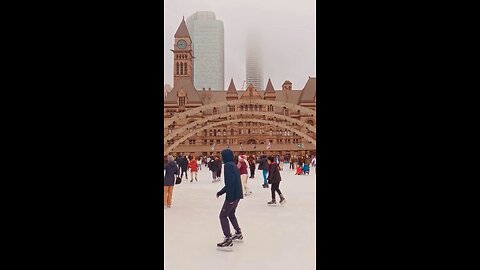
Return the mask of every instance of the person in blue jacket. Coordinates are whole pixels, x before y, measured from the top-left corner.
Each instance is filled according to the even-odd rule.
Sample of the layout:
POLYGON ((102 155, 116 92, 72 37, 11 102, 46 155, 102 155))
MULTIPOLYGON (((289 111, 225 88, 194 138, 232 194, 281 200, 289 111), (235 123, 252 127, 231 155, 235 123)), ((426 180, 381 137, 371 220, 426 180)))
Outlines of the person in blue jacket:
POLYGON ((240 199, 243 199, 243 195, 239 169, 234 162, 234 155, 231 149, 224 149, 221 154, 224 165, 224 176, 225 186, 216 194, 217 198, 225 193, 227 194, 219 216, 222 230, 225 237, 224 241, 216 245, 219 247, 228 247, 233 246, 232 240, 243 239, 243 237, 235 213, 240 199), (228 219, 229 219, 235 229, 236 233, 232 236, 230 232, 230 225, 228 219))

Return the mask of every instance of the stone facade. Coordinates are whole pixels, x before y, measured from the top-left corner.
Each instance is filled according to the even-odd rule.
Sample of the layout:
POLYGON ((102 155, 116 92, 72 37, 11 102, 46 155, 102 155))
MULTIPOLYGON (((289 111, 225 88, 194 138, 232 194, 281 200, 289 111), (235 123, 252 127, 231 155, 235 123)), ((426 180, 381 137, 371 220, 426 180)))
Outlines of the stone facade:
POLYGON ((201 155, 219 154, 222 149, 229 147, 233 150, 253 154, 296 154, 315 153, 316 147, 304 138, 295 133, 295 131, 302 132, 314 139, 316 134, 306 129, 304 125, 310 125, 316 127, 316 116, 309 111, 290 110, 283 106, 259 104, 256 100, 276 101, 285 104, 295 104, 315 111, 316 101, 316 78, 310 76, 302 89, 294 90, 291 82, 285 81, 279 90, 274 89, 273 83, 269 79, 265 90, 256 88, 250 84, 245 91, 237 90, 232 78, 228 90, 222 89, 196 89, 193 84, 193 64, 194 54, 192 48, 192 42, 183 19, 175 35, 174 54, 174 78, 173 88, 166 96, 164 100, 164 118, 168 119, 185 111, 188 117, 176 121, 171 125, 165 127, 164 133, 165 137, 175 135, 165 146, 166 148, 184 136, 191 135, 179 145, 173 149, 170 153, 179 153, 201 155), (225 122, 208 129, 197 132, 194 130, 216 122, 218 123, 233 119, 245 119, 245 121, 232 123, 225 122), (196 121, 199 123, 197 127, 176 136, 176 131, 183 126, 196 121), (215 104, 223 102, 222 106, 205 109, 198 113, 187 114, 189 110, 211 104, 215 104), (254 122, 248 119, 259 119, 286 124, 289 128, 282 128, 272 124, 254 122), (303 124, 294 124, 281 119, 275 119, 276 115, 286 116, 298 120, 303 124), (203 122, 206 117, 210 117, 218 114, 226 114, 220 118, 203 122), (229 112, 245 112, 245 115, 228 115, 229 112), (241 104, 229 105, 233 100, 242 100, 241 104), (248 112, 256 112, 256 115, 248 115, 248 112), (257 112, 262 112, 261 116, 257 112))

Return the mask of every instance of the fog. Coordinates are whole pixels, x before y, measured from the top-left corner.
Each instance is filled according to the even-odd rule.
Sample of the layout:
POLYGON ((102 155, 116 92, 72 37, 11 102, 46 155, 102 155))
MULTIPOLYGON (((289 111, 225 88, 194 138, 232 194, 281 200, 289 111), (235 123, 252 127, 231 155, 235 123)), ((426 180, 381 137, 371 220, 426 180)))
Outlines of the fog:
POLYGON ((225 36, 225 89, 233 77, 237 90, 241 88, 246 76, 246 41, 248 36, 260 36, 259 41, 262 48, 263 56, 264 86, 270 77, 275 89, 280 89, 283 82, 289 79, 293 84, 293 89, 302 89, 309 76, 316 77, 316 51, 315 0, 298 0, 294 1, 280 0, 164 0, 165 19, 164 40, 165 73, 164 83, 172 85, 173 77, 173 54, 170 50, 173 46, 175 33, 183 17, 187 18, 197 11, 214 11, 217 20, 223 21, 225 36))

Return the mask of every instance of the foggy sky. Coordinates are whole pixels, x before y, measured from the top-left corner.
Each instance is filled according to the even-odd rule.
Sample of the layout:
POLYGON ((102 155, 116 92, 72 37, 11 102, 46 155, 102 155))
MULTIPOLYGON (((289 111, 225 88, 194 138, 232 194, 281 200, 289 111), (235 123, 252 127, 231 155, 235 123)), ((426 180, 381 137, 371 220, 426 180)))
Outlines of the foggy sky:
POLYGON ((315 0, 296 0, 292 1, 284 0, 164 0, 164 16, 165 20, 164 39, 165 74, 164 83, 173 84, 173 54, 169 49, 173 49, 174 35, 184 15, 186 19, 197 11, 214 11, 217 20, 223 21, 225 36, 225 87, 227 89, 232 76, 237 89, 241 88, 246 76, 246 69, 245 65, 247 33, 261 36, 260 42, 262 47, 264 67, 264 85, 267 85, 268 78, 271 78, 275 89, 281 89, 282 83, 286 80, 291 80, 294 89, 302 89, 309 76, 316 77, 316 54, 315 0))

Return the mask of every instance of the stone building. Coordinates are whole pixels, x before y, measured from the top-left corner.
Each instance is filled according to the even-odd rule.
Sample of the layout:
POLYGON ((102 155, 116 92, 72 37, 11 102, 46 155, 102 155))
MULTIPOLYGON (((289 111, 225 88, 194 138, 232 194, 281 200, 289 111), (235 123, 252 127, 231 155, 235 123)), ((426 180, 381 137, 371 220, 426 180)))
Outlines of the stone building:
POLYGON ((316 117, 315 113, 316 97, 316 78, 310 76, 303 87, 295 90, 291 82, 287 80, 282 85, 281 89, 276 90, 269 78, 266 89, 256 89, 251 83, 244 92, 237 89, 232 78, 227 89, 195 89, 193 82, 193 64, 194 54, 192 48, 192 41, 183 19, 175 35, 174 49, 170 50, 174 53, 174 73, 173 88, 164 101, 164 121, 168 124, 164 129, 165 147, 169 149, 168 153, 201 154, 206 155, 217 154, 225 148, 229 147, 235 152, 239 151, 249 154, 296 154, 315 153, 316 147, 315 137, 316 117), (186 139, 179 143, 180 138, 186 139), (188 130, 181 130, 189 127, 188 130))

